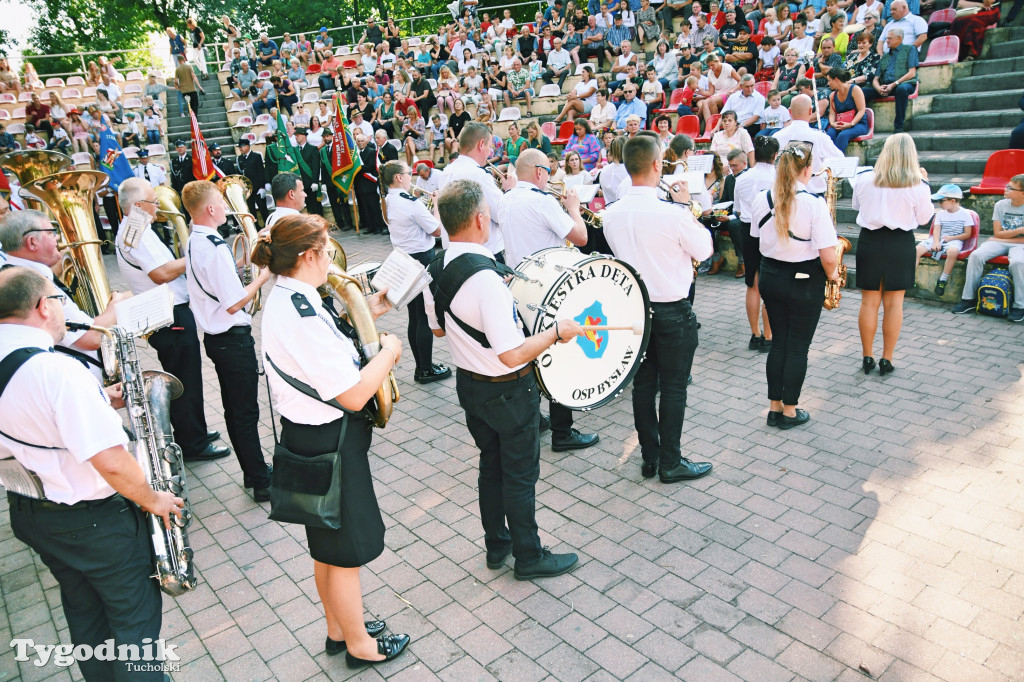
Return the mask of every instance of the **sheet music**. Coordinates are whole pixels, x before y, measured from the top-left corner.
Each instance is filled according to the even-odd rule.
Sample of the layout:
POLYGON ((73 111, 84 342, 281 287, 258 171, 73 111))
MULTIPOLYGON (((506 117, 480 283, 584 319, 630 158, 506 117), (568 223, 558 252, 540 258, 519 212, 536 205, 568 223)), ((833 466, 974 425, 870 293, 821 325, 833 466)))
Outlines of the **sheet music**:
POLYGON ((172 324, 174 320, 173 307, 173 293, 166 283, 141 294, 136 295, 115 304, 116 317, 118 326, 131 332, 136 336, 140 336, 172 324))
POLYGON ((370 281, 371 285, 378 291, 388 288, 386 298, 394 307, 402 307, 422 292, 432 280, 423 265, 406 253, 395 248, 383 263, 370 281))
POLYGON ((586 184, 582 185, 578 185, 574 186, 581 203, 582 204, 589 204, 596 196, 597 192, 601 187, 597 184, 586 184))
POLYGON ((127 217, 125 234, 123 242, 128 249, 132 249, 138 247, 141 242, 142 236, 151 223, 151 219, 149 215, 134 205, 129 212, 127 217))
POLYGON ((713 167, 714 155, 710 154, 696 154, 690 157, 687 161, 687 165, 689 172, 699 172, 702 176, 710 173, 713 167))
POLYGON ((38 476, 24 467, 21 463, 12 457, 0 460, 0 485, 8 491, 36 499, 44 499, 45 495, 42 484, 38 476))
POLYGON ((858 157, 838 157, 836 158, 829 158, 825 160, 824 166, 831 169, 834 175, 838 178, 851 178, 856 174, 859 161, 858 157))

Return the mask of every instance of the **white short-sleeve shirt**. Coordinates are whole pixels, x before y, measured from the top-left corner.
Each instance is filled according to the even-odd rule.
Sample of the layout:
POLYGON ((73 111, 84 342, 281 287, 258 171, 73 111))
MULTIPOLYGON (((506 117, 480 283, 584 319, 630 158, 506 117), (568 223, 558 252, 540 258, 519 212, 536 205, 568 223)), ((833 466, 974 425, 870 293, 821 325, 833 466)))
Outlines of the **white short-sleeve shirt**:
POLYGON ((878 229, 883 227, 912 231, 925 224, 932 218, 934 211, 929 185, 923 181, 914 187, 900 188, 891 188, 877 187, 874 182, 874 171, 867 171, 858 175, 854 184, 853 201, 853 208, 859 211, 855 222, 862 227, 869 229, 878 229))
POLYGON ((752 224, 759 224, 762 218, 771 211, 772 215, 760 229, 760 251, 763 256, 781 261, 797 263, 819 258, 821 249, 832 247, 838 244, 838 238, 825 200, 808 192, 804 185, 798 183, 796 199, 789 223, 789 238, 784 240, 779 238, 775 228, 774 209, 769 209, 767 196, 769 192, 761 192, 754 200, 751 212, 752 224))
MULTIPOLYGON (((505 250, 505 246, 501 226, 498 222, 498 206, 503 193, 496 185, 494 179, 487 170, 477 164, 475 160, 465 155, 460 155, 445 168, 439 180, 439 189, 442 189, 455 180, 472 180, 478 183, 482 189, 490 211, 491 221, 491 228, 489 238, 485 245, 492 254, 497 254, 505 250)), ((443 230, 442 235, 445 248, 447 248, 447 233, 443 230)))
MULTIPOLYGON (((792 120, 790 124, 772 135, 779 141, 780 151, 785 148, 788 143, 795 140, 812 143, 812 169, 815 174, 819 173, 824 166, 826 160, 830 158, 841 158, 845 155, 836 146, 830 137, 825 132, 811 128, 807 121, 797 120, 792 120)), ((826 191, 827 185, 824 176, 818 175, 812 177, 807 185, 808 190, 815 194, 822 194, 826 191)))
POLYGON ((424 203, 405 191, 397 188, 390 188, 386 197, 389 230, 392 246, 409 254, 427 252, 433 248, 435 238, 431 235, 441 227, 440 220, 429 211, 424 203))
POLYGON ((187 243, 185 272, 191 307, 200 330, 207 334, 221 334, 236 326, 251 326, 251 316, 242 309, 231 315, 226 310, 245 298, 246 293, 237 273, 231 249, 220 237, 216 230, 210 227, 193 224, 192 233, 187 243))
POLYGON ((530 183, 519 181, 516 186, 502 197, 499 208, 506 244, 506 263, 511 267, 517 267, 524 257, 545 248, 563 246, 566 237, 574 226, 574 221, 561 207, 556 198, 540 190, 530 183))
MULTIPOLYGON (((152 271, 166 264, 176 260, 171 252, 155 233, 151 226, 145 229, 137 247, 131 248, 127 247, 124 242, 127 219, 124 219, 119 227, 115 242, 119 269, 134 294, 141 294, 158 286, 149 276, 152 271)), ((174 305, 188 303, 189 299, 187 284, 184 274, 168 283, 174 297, 174 305)))

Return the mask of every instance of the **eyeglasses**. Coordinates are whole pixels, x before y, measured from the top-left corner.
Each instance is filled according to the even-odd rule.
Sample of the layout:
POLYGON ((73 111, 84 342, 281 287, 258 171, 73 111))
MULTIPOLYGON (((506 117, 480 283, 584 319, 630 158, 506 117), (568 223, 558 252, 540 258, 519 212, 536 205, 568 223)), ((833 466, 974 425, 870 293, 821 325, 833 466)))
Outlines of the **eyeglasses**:
POLYGON ((552 170, 550 167, 542 165, 535 165, 536 168, 541 169, 546 171, 550 174, 552 170))
POLYGON ((1015 187, 1011 185, 1006 185, 1005 188, 1006 191, 1011 191, 1024 192, 1024 189, 1015 187))
POLYGON ((24 234, 26 235, 34 232, 49 233, 56 237, 59 235, 59 230, 56 228, 37 228, 28 230, 24 234))
POLYGON ((139 201, 135 203, 147 203, 155 205, 159 205, 159 201, 153 200, 139 200, 139 201))
POLYGON ((48 299, 57 300, 60 304, 62 306, 67 302, 68 298, 66 294, 62 293, 58 293, 56 294, 43 296, 42 299, 48 299))

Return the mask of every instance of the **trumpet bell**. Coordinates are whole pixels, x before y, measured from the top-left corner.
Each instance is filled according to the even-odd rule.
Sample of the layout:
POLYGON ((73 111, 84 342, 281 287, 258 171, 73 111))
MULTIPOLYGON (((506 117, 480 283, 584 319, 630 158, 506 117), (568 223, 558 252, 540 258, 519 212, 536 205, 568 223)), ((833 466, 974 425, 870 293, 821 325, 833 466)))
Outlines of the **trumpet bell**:
MULTIPOLYGON (((21 150, 6 153, 0 156, 0 167, 9 169, 18 177, 19 183, 23 186, 39 178, 57 173, 74 166, 74 161, 69 157, 59 152, 46 150, 21 150)), ((38 209, 45 205, 36 200, 31 202, 30 207, 38 209)))
POLYGON ((342 272, 347 271, 347 257, 343 248, 338 241, 333 238, 328 236, 328 243, 334 250, 334 254, 332 264, 342 272))

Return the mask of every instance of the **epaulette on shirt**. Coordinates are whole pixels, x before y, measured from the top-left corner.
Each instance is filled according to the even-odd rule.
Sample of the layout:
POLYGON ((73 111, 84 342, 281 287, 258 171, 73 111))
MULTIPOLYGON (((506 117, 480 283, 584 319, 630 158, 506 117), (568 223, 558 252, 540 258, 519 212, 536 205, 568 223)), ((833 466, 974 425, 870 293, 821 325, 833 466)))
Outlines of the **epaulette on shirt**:
POLYGON ((413 196, 410 194, 405 192, 401 192, 400 195, 403 198, 412 201, 416 201, 417 199, 413 196))
POLYGON ((224 245, 227 243, 217 235, 207 235, 207 239, 211 242, 216 246, 224 245))
POLYGON ((304 294, 296 292, 291 295, 291 301, 296 310, 301 317, 316 317, 317 315, 316 309, 311 305, 304 294))

